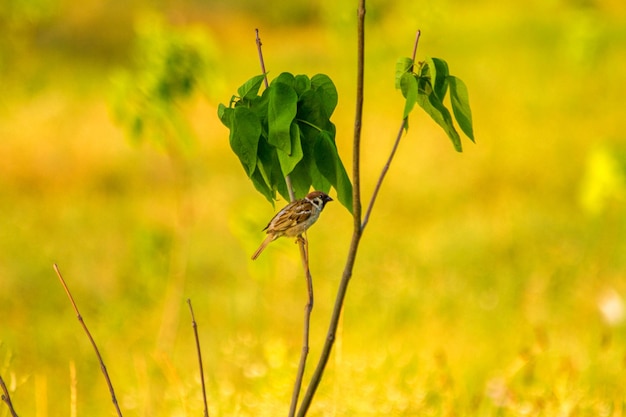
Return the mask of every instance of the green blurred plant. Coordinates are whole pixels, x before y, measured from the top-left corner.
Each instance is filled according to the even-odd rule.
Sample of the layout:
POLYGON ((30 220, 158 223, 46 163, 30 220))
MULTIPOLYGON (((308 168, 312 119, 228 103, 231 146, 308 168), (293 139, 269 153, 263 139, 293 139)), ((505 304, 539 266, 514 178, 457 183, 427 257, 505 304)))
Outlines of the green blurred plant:
POLYGON ((144 140, 164 149, 174 169, 173 175, 179 187, 177 222, 172 225, 172 241, 169 250, 167 292, 158 342, 158 349, 167 350, 174 340, 180 311, 179 305, 186 279, 187 255, 186 249, 190 227, 193 221, 193 205, 190 189, 193 171, 192 159, 196 136, 189 121, 184 116, 184 105, 200 92, 208 92, 208 78, 212 68, 213 48, 204 31, 187 28, 178 28, 165 24, 159 16, 149 15, 138 22, 133 69, 119 71, 113 78, 112 110, 118 123, 125 129, 130 140, 136 143, 144 140))
POLYGON ((135 67, 131 70, 122 70, 114 75, 111 105, 116 120, 126 131, 129 138, 135 142, 147 140, 165 148, 171 156, 179 156, 187 151, 196 139, 188 121, 184 118, 181 105, 205 88, 207 76, 211 68, 212 47, 209 40, 203 32, 190 29, 175 28, 167 25, 158 17, 151 15, 139 21, 136 29, 137 35, 133 58, 135 67))
POLYGON ((257 190, 273 204, 277 190, 287 201, 291 197, 285 177, 290 177, 296 198, 304 197, 311 187, 328 193, 331 186, 336 189, 339 201, 352 212, 352 185, 338 153, 335 141, 336 129, 330 118, 338 102, 338 95, 334 83, 327 75, 317 74, 310 78, 305 75, 294 75, 285 72, 276 77, 260 96, 259 91, 265 75, 254 76, 238 88, 237 95, 232 97, 228 106, 219 104, 218 115, 223 124, 230 129, 230 144, 257 190))

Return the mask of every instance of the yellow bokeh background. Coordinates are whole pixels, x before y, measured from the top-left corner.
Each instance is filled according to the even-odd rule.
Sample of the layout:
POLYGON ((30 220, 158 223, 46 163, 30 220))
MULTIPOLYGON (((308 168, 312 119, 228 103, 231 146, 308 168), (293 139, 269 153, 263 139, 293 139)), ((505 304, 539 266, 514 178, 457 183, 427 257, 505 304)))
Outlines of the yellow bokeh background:
MULTIPOLYGON (((80 415, 114 415, 111 399, 96 359, 51 265, 57 262, 104 357, 125 416, 192 416, 202 411, 196 352, 186 299, 192 299, 199 328, 211 415, 273 416, 287 413, 299 355, 306 290, 296 246, 286 238, 273 243, 256 262, 249 261, 275 209, 254 189, 228 145, 228 131, 217 119, 217 105, 228 101, 244 81, 260 72, 253 30, 259 28, 270 78, 282 73, 330 75, 337 87, 340 101, 334 116, 339 151, 350 173, 356 66, 356 2, 204 1, 162 2, 85 0, 78 5, 65 0, 1 1, 0 6, 0 257, 0 369, 19 415, 45 416, 80 415), (154 17, 170 30, 192 32, 206 43, 211 66, 201 92, 179 105, 194 139, 185 157, 185 174, 164 148, 148 140, 133 142, 115 119, 110 100, 117 74, 132 67, 137 25, 154 17)), ((359 415, 624 415, 626 367, 625 299, 626 295, 626 117, 626 7, 618 0, 560 0, 523 2, 375 1, 367 5, 365 95, 362 147, 363 196, 367 203, 401 122, 402 95, 394 89, 395 60, 411 54, 416 29, 422 32, 417 58, 441 57, 468 87, 477 144, 464 140, 464 153, 456 153, 442 130, 422 112, 415 110, 364 234, 334 352, 310 412, 312 416, 359 415)), ((310 372, 319 355, 350 240, 352 219, 339 203, 331 203, 309 234, 315 297, 311 334, 310 372)), ((9 415, 1 403, 0 416, 9 415)))

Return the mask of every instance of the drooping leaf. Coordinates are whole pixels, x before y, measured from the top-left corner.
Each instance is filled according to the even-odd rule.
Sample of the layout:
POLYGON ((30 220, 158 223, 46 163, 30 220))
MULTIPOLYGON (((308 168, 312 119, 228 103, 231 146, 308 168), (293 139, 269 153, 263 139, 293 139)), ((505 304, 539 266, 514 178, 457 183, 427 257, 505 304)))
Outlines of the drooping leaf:
POLYGON ((272 190, 268 185, 264 178, 259 169, 256 169, 250 178, 252 181, 255 188, 273 205, 275 198, 275 194, 272 190))
POLYGON ((320 91, 311 89, 304 92, 299 99, 298 105, 298 109, 296 117, 302 128, 306 125, 319 131, 327 129, 329 124, 331 123, 325 113, 322 96, 320 91))
POLYGON ((239 87, 237 91, 240 98, 250 100, 256 97, 265 77, 263 74, 252 77, 241 86, 239 87))
POLYGON ((447 92, 448 84, 448 78, 449 72, 447 63, 443 60, 438 58, 430 58, 426 61, 429 67, 431 79, 431 85, 436 95, 442 103, 447 92))
POLYGON ((474 139, 472 117, 467 88, 462 80, 453 76, 449 76, 450 94, 453 113, 461 130, 474 142, 474 139))
POLYGON ((296 165, 290 176, 294 193, 297 198, 303 198, 310 190, 311 185, 312 181, 309 172, 306 167, 302 160, 300 163, 296 165))
POLYGON ((301 169, 307 170, 308 175, 306 176, 310 179, 310 183, 315 190, 326 192, 330 190, 331 185, 330 183, 319 170, 315 161, 315 149, 319 136, 319 131, 309 126, 304 124, 301 129, 301 140, 304 156, 294 171, 301 169))
POLYGON ((231 108, 225 106, 224 104, 220 103, 218 106, 218 117, 222 123, 223 124, 230 129, 232 128, 232 119, 234 110, 231 108))
POLYGON ((261 133, 261 124, 257 116, 249 109, 243 106, 239 106, 234 109, 232 113, 232 127, 230 133, 230 143, 231 147, 240 160, 249 178, 254 171, 256 165, 258 144, 261 133))
POLYGON ((330 133, 326 131, 322 131, 319 135, 315 148, 315 161, 320 173, 328 180, 337 191, 337 195, 339 200, 348 210, 352 211, 352 186, 338 154, 334 141, 330 133))
POLYGON ((407 118, 410 113, 415 105, 417 101, 418 89, 418 85, 416 77, 411 73, 403 73, 400 83, 401 83, 401 89, 402 93, 406 100, 403 114, 403 118, 407 118))
POLYGON ((420 90, 417 98, 417 102, 427 114, 429 114, 434 121, 441 126, 452 142, 455 148, 458 152, 462 152, 462 144, 458 133, 453 124, 452 117, 449 111, 438 98, 434 93, 426 94, 424 90, 420 90))
POLYGON ((316 74, 311 79, 311 87, 319 91, 320 93, 321 103, 325 113, 325 117, 329 119, 333 113, 338 103, 338 94, 335 86, 331 79, 326 74, 316 74))
POLYGON ((319 134, 314 151, 316 164, 320 172, 334 185, 337 183, 336 169, 337 165, 336 161, 337 157, 337 151, 335 145, 328 132, 322 130, 319 134))
POLYGON ((398 59, 396 64, 395 77, 395 88, 400 90, 401 86, 401 80, 404 74, 412 72, 413 65, 414 63, 412 59, 407 57, 398 59))
POLYGON ((290 131, 291 143, 291 154, 288 154, 277 147, 277 153, 281 169, 283 176, 290 175, 296 165, 299 163, 303 156, 303 152, 301 144, 300 131, 297 123, 292 123, 290 131))
POLYGON ((268 142, 272 145, 288 154, 292 154, 290 133, 291 125, 297 113, 297 107, 298 97, 292 86, 281 82, 273 82, 269 89, 268 116, 268 142))

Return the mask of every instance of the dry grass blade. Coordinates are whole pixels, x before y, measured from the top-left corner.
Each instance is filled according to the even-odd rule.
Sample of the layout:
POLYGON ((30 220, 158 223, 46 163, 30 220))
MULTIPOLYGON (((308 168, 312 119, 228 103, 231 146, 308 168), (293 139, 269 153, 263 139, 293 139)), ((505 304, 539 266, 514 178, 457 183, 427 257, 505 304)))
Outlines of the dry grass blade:
POLYGON ((107 384, 118 416, 122 417, 122 414, 117 401, 112 383, 101 355, 93 338, 81 315, 70 291, 61 274, 57 264, 54 264, 53 267, 72 305, 79 321, 92 345, 94 349, 107 384))
POLYGON ((187 299, 188 304, 192 320, 192 327, 193 327, 196 346, 199 365, 200 376, 202 389, 204 408, 204 417, 209 417, 205 383, 202 358, 199 338, 198 334, 197 325, 192 307, 191 300, 187 299))

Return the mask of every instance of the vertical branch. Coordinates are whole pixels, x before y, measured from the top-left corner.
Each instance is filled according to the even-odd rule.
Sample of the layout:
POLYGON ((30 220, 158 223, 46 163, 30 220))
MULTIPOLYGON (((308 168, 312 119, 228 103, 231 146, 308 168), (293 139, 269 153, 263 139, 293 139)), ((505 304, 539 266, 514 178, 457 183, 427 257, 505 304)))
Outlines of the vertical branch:
POLYGON ((195 340, 198 359, 202 391, 203 396, 204 412, 203 417, 209 417, 207 401, 205 382, 204 375, 202 358, 197 326, 190 298, 186 300, 188 304, 192 320, 192 325, 194 333, 195 340))
POLYGON ((362 117, 364 94, 364 61, 365 31, 364 26, 366 13, 365 0, 358 0, 357 19, 357 43, 357 86, 356 107, 353 142, 353 222, 354 226, 352 238, 344 270, 337 294, 326 338, 318 363, 302 400, 297 416, 302 417, 306 415, 316 391, 320 383, 331 353, 349 282, 351 278, 359 244, 362 235, 361 216, 360 162, 360 152, 362 117))
POLYGON ((100 364, 101 370, 104 376, 109 389, 110 394, 118 416, 123 417, 117 401, 112 383, 101 355, 94 340, 85 323, 71 294, 71 293, 63 278, 56 263, 53 267, 72 305, 77 316, 77 318, 91 343, 100 364))
POLYGON ((10 396, 9 392, 4 381, 2 377, 0 375, 0 386, 2 389, 3 395, 2 393, 1 399, 6 403, 8 407, 12 417, 18 417, 18 416, 13 406, 10 396))
POLYGON ((365 0, 358 0, 359 4, 357 12, 357 72, 356 105, 353 142, 353 209, 354 233, 360 235, 361 233, 361 208, 360 165, 360 152, 364 94, 364 67, 365 33, 364 26, 366 10, 365 7, 365 0))

